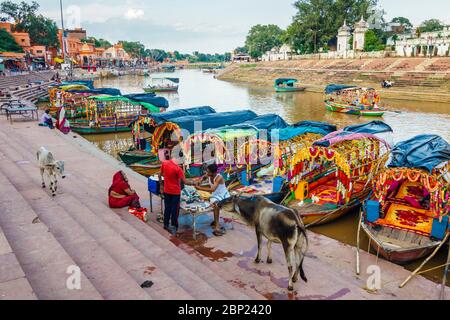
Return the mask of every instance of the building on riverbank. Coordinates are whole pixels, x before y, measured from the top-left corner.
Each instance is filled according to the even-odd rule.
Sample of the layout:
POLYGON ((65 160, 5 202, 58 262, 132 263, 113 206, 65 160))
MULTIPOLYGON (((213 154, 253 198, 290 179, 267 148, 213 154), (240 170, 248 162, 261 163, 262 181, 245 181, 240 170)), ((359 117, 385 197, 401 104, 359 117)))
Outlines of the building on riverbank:
POLYGON ((443 30, 439 31, 419 33, 415 29, 413 32, 400 35, 396 41, 392 38, 388 40, 388 44, 395 45, 395 52, 397 56, 406 57, 431 57, 436 56, 443 57, 450 56, 450 26, 446 26, 443 30))

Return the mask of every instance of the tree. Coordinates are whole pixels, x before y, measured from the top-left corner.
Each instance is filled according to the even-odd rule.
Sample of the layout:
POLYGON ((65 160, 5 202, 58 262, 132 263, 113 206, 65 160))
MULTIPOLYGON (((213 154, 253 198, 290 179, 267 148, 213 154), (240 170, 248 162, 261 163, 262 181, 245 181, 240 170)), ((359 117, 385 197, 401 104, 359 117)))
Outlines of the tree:
POLYGON ((42 45, 50 47, 59 47, 58 33, 58 29, 54 21, 36 13, 39 8, 39 4, 34 1, 30 4, 23 2, 19 4, 9 1, 1 2, 0 8, 0 12, 7 17, 15 21, 14 31, 21 32, 25 32, 29 33, 32 45, 42 45))
POLYGON ((0 52, 23 52, 22 48, 18 45, 13 37, 4 29, 0 29, 0 52))
POLYGON ((439 31, 443 30, 444 26, 439 19, 431 19, 423 22, 420 27, 420 31, 423 33, 424 32, 428 32, 439 31))
POLYGON ((379 51, 384 49, 385 47, 383 43, 374 30, 368 30, 365 35, 365 41, 364 50, 369 52, 374 51, 379 51))
POLYGON ((248 54, 248 51, 246 47, 244 46, 242 47, 237 47, 234 51, 235 54, 248 54))
POLYGON ((392 23, 397 23, 404 27, 407 32, 412 30, 413 28, 413 26, 409 19, 404 17, 396 17, 391 20, 392 23))
POLYGON ((343 24, 345 19, 347 24, 351 25, 360 20, 362 15, 367 20, 369 9, 376 5, 379 0, 297 0, 294 5, 298 13, 294 16, 293 23, 287 28, 286 42, 290 44, 295 50, 301 53, 308 53, 317 52, 320 47, 325 47, 336 42, 337 31, 343 24))
POLYGON ((134 58, 139 58, 145 56, 145 47, 142 43, 138 42, 120 41, 119 42, 121 45, 122 43, 123 48, 128 54, 134 58))
POLYGON ((31 15, 24 20, 19 24, 16 25, 16 30, 29 33, 32 45, 41 45, 49 47, 59 47, 58 31, 58 27, 54 21, 41 15, 31 15))
POLYGON ((92 36, 85 39, 80 40, 85 43, 89 43, 93 44, 96 48, 104 48, 106 49, 111 47, 113 45, 108 41, 102 38, 98 39, 92 36))
POLYGON ((245 46, 250 55, 254 58, 260 57, 266 52, 274 48, 282 45, 281 36, 285 33, 282 29, 275 25, 257 25, 252 27, 248 34, 246 39, 245 46))
POLYGON ((19 4, 15 3, 11 1, 5 1, 0 4, 0 13, 4 15, 8 18, 10 18, 14 20, 16 24, 21 24, 30 17, 35 15, 40 6, 37 2, 34 1, 30 4, 23 1, 19 4))

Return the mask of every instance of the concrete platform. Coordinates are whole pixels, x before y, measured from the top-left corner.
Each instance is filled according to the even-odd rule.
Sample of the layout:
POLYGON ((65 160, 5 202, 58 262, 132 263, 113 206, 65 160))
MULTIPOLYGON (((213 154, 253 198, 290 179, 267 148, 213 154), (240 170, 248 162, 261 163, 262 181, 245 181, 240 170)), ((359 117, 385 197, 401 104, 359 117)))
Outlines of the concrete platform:
MULTIPOLYGON (((296 283, 294 294, 287 291, 287 268, 281 246, 273 246, 274 263, 257 265, 253 261, 256 254, 256 242, 254 231, 237 220, 232 220, 232 226, 224 237, 216 238, 211 235, 210 223, 213 217, 204 217, 199 220, 200 235, 194 241, 187 218, 181 218, 181 232, 178 237, 170 236, 156 221, 156 215, 152 214, 150 222, 144 223, 128 214, 127 210, 110 210, 107 205, 107 193, 113 174, 119 170, 127 171, 132 186, 142 197, 145 204, 149 204, 146 179, 135 173, 76 134, 64 135, 57 131, 39 127, 36 122, 16 122, 11 126, 3 116, 0 120, 0 299, 246 299, 315 300, 349 300, 438 299, 440 286, 420 276, 413 279, 403 290, 397 287, 410 274, 407 270, 362 252, 362 271, 366 271, 368 266, 376 265, 380 266, 382 288, 375 293, 366 290, 369 274, 355 275, 355 255, 356 249, 320 235, 310 233, 310 250, 304 264, 309 283, 296 283), (41 188, 39 172, 36 161, 36 152, 41 145, 52 151, 57 159, 66 161, 67 179, 59 181, 58 195, 53 199, 48 190, 41 188), (79 266, 81 273, 81 290, 68 290, 66 284, 69 275, 66 268, 71 265, 79 266), (140 288, 146 280, 153 283, 150 288, 140 288)), ((448 287, 446 298, 450 299, 450 291, 448 287)), ((158 200, 153 207, 158 208, 158 200)))

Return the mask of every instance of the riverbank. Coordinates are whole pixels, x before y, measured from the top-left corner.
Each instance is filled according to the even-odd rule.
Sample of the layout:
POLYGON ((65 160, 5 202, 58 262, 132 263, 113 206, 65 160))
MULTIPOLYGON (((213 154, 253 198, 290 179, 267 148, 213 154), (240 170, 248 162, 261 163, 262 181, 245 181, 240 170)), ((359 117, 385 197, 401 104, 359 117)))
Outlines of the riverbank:
MULTIPOLYGON (((106 196, 112 175, 118 170, 126 170, 132 185, 149 206, 146 180, 101 151, 77 134, 63 135, 59 132, 38 127, 35 122, 15 122, 12 126, 2 117, 0 121, 0 260, 6 262, 0 264, 0 298, 61 299, 277 299, 305 300, 336 299, 438 299, 440 286, 420 276, 414 279, 403 290, 397 287, 409 274, 405 269, 362 252, 361 260, 363 274, 359 277, 355 275, 355 248, 309 231, 310 248, 305 264, 308 283, 298 283, 294 294, 287 293, 287 269, 282 248, 274 246, 274 265, 254 265, 253 260, 256 253, 256 242, 253 230, 237 221, 223 238, 214 238, 209 227, 212 217, 202 218, 199 222, 200 235, 194 241, 188 219, 182 218, 183 229, 178 238, 169 236, 157 222, 154 214, 146 225, 123 210, 112 210, 107 207, 106 196), (65 160, 67 179, 59 181, 58 196, 53 198, 40 187, 40 177, 35 158, 35 151, 43 145, 53 152, 56 158, 65 160), (82 290, 71 291, 66 288, 67 268, 71 265, 79 266, 82 274, 82 290), (370 265, 378 265, 381 269, 381 290, 370 292, 366 289, 366 282, 370 275, 365 272, 370 265), (145 281, 153 281, 153 287, 144 289, 140 285, 145 281)), ((450 299, 450 288, 447 288, 447 299, 450 299)), ((157 209, 160 204, 155 200, 154 204, 157 209)))
POLYGON ((275 79, 285 77, 291 77, 299 80, 300 85, 305 86, 308 91, 322 93, 326 85, 332 83, 342 83, 361 86, 380 88, 380 92, 384 98, 389 99, 428 101, 450 103, 450 58, 435 58, 431 59, 421 58, 386 58, 382 59, 374 59, 302 60, 267 62, 244 64, 232 64, 216 77, 221 80, 233 82, 251 84, 267 88, 272 87, 275 79), (394 82, 394 88, 388 89, 381 89, 380 84, 385 78, 394 82))

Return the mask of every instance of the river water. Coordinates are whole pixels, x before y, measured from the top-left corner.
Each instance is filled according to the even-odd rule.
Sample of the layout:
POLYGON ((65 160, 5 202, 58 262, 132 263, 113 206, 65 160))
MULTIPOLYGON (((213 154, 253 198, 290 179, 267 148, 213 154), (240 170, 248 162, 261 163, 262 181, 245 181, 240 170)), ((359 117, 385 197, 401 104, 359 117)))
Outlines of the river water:
MULTIPOLYGON (((199 70, 180 70, 175 73, 167 74, 156 74, 151 76, 158 77, 180 77, 180 86, 178 94, 162 94, 170 101, 170 110, 198 106, 211 106, 219 112, 251 109, 258 114, 275 113, 281 116, 288 122, 292 123, 302 120, 324 121, 336 124, 340 128, 349 125, 371 121, 371 119, 329 112, 325 110, 322 94, 309 92, 301 93, 276 93, 270 88, 264 88, 216 80, 213 75, 205 73, 199 70)), ((389 124, 394 130, 394 142, 398 142, 412 137, 419 134, 438 134, 450 142, 450 103, 441 103, 401 100, 385 100, 384 104, 392 111, 386 113, 382 120, 389 124)), ((351 245, 356 246, 356 240, 358 213, 354 212, 339 220, 330 224, 312 229, 317 232, 351 245)), ((131 134, 127 133, 117 134, 86 136, 87 139, 106 152, 116 156, 119 151, 126 150, 132 143, 131 134)), ((112 87, 121 89, 123 94, 143 92, 142 88, 149 84, 151 78, 139 76, 125 76, 120 78, 104 79, 96 81, 96 87, 112 87)), ((445 264, 448 250, 444 249, 427 265, 426 269, 431 268, 445 264)), ((439 282, 442 277, 443 268, 423 275, 430 279, 439 282)), ((368 247, 368 239, 362 237, 362 246, 366 251, 368 247)), ((411 271, 421 263, 417 262, 405 267, 411 271)), ((374 265, 377 259, 374 255, 374 265)))

